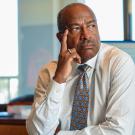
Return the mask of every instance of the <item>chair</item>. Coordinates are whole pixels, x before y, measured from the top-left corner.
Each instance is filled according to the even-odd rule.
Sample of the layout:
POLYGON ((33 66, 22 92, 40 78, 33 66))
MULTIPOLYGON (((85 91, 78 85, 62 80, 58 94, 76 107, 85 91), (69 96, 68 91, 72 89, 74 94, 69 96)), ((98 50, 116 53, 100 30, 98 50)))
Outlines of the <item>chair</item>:
POLYGON ((7 104, 10 105, 32 105, 32 104, 34 100, 34 95, 23 95, 25 96, 21 96, 13 99, 7 104))

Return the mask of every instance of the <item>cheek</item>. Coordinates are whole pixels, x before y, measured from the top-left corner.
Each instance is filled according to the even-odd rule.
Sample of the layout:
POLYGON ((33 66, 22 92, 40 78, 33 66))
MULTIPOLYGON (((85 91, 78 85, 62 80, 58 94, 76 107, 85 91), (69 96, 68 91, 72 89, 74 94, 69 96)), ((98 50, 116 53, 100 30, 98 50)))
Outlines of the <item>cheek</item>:
POLYGON ((76 48, 77 50, 77 46, 79 43, 79 38, 75 37, 68 36, 67 40, 67 44, 68 48, 73 49, 71 48, 76 48))

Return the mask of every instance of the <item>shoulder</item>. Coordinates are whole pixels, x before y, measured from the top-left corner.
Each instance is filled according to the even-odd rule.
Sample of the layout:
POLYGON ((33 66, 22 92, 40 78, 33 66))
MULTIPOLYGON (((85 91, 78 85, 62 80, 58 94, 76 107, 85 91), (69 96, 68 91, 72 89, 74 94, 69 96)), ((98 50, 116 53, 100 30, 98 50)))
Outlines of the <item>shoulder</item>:
POLYGON ((54 74, 56 70, 57 66, 57 61, 52 61, 48 63, 43 65, 40 70, 39 73, 40 76, 44 74, 48 74, 52 79, 52 77, 54 74))
POLYGON ((135 69, 135 65, 133 61, 133 60, 129 54, 118 48, 117 47, 105 44, 102 44, 100 48, 97 60, 97 68, 99 68, 106 71, 106 70, 113 69, 113 70, 118 69, 120 70, 122 67, 122 69, 127 68, 125 69, 129 68, 133 70, 132 71, 135 69))
POLYGON ((100 50, 99 54, 100 53, 101 55, 113 57, 114 56, 124 55, 128 56, 128 54, 122 50, 114 46, 106 44, 101 44, 100 50))
POLYGON ((102 44, 99 52, 99 59, 102 59, 104 61, 108 61, 112 62, 117 61, 122 61, 120 60, 125 61, 132 61, 130 62, 134 63, 130 55, 124 51, 114 46, 109 45, 105 44, 102 44))

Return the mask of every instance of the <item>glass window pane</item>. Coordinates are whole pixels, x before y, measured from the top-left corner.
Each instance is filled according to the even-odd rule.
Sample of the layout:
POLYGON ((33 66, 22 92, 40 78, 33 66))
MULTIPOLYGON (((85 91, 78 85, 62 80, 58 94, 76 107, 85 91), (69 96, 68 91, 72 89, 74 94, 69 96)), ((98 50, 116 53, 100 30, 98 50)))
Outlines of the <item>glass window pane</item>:
POLYGON ((4 1, 0 1, 0 19, 1 17, 0 26, 0 61, 0 76, 14 76, 18 75, 18 17, 17 4, 17 0, 2 0, 4 1))
POLYGON ((17 78, 13 78, 11 79, 10 80, 10 99, 12 99, 18 96, 18 79, 17 78))
POLYGON ((101 40, 111 40, 115 41, 119 40, 123 41, 124 39, 124 31, 123 26, 124 28, 123 17, 123 0, 79 0, 77 1, 82 2, 86 4, 92 8, 97 18, 101 40))
POLYGON ((9 87, 9 80, 7 79, 0 79, 0 104, 3 104, 8 103, 9 97, 9 90, 8 92, 9 88, 8 85, 9 87))
POLYGON ((132 38, 135 42, 135 0, 132 0, 132 38))

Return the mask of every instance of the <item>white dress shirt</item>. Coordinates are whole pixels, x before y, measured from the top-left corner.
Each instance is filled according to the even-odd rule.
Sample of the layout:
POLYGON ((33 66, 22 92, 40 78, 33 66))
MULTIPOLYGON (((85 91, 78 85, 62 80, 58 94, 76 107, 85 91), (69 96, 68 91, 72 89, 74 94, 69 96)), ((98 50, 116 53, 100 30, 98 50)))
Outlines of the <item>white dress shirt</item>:
POLYGON ((26 124, 29 135, 54 135, 56 129, 61 121, 61 131, 56 135, 132 135, 133 125, 134 127, 135 115, 135 66, 132 59, 128 54, 117 48, 109 45, 101 44, 100 50, 96 56, 85 63, 91 66, 91 69, 87 72, 90 80, 93 72, 95 76, 95 87, 93 93, 93 99, 92 103, 93 105, 92 112, 90 106, 89 107, 88 117, 87 122, 87 127, 81 130, 70 131, 70 122, 71 116, 72 106, 74 95, 76 85, 79 74, 77 69, 78 65, 74 63, 72 72, 68 79, 65 83, 60 84, 54 81, 52 78, 54 75, 57 66, 57 62, 52 62, 43 67, 39 73, 39 77, 37 83, 34 102, 33 104, 31 113, 28 119, 26 124))

